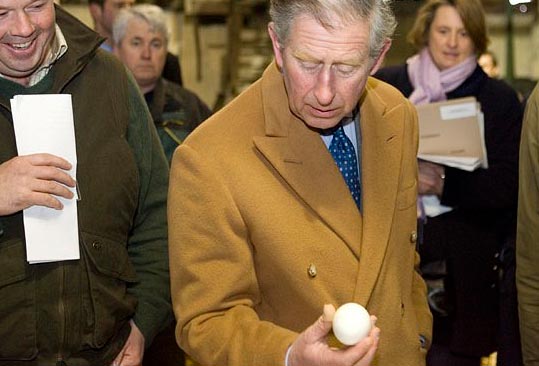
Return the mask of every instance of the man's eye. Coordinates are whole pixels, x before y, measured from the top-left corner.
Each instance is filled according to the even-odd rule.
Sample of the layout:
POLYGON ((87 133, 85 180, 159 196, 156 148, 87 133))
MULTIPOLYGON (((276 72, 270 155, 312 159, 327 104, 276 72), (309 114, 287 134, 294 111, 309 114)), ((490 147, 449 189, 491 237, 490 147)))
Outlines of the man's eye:
POLYGON ((310 61, 302 61, 301 64, 304 69, 309 70, 314 70, 318 67, 319 63, 314 62, 310 61))
POLYGON ((355 66, 350 65, 338 64, 340 65, 336 65, 336 69, 339 73, 344 75, 348 75, 354 72, 356 68, 355 66))
POLYGON ((44 7, 45 3, 43 2, 37 2, 35 3, 30 5, 27 9, 29 11, 38 11, 42 8, 44 7))

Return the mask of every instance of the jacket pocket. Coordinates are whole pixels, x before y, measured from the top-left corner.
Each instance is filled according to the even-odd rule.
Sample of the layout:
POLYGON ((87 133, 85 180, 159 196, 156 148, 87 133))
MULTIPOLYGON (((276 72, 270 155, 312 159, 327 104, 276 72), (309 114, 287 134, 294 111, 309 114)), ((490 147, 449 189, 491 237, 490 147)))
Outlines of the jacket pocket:
POLYGON ((125 244, 100 236, 83 232, 82 237, 84 257, 89 287, 87 293, 83 293, 83 312, 87 327, 89 327, 92 335, 87 341, 94 348, 100 348, 104 346, 126 321, 132 317, 136 309, 137 301, 134 296, 127 292, 128 285, 136 282, 136 272, 129 258, 125 244))
POLYGON ((36 335, 37 330, 35 307, 35 285, 29 274, 30 270, 26 261, 26 255, 24 243, 21 239, 16 238, 0 243, 0 340, 0 359, 11 359, 26 360, 34 358, 37 354, 36 335))

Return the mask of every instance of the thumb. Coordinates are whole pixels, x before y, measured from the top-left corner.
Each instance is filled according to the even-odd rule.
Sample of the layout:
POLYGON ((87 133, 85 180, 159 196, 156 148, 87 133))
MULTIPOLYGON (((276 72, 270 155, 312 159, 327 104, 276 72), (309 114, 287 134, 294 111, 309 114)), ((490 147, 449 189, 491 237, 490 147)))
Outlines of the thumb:
POLYGON ((333 305, 329 304, 324 304, 323 314, 310 328, 310 337, 312 341, 319 340, 327 336, 331 329, 332 325, 333 317, 335 313, 335 309, 333 305))

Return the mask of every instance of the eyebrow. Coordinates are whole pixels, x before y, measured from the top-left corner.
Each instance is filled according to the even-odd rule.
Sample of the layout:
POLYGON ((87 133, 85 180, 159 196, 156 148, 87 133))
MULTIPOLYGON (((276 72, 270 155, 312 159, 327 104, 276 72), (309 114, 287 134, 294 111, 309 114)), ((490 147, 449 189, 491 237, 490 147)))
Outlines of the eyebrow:
MULTIPOLYGON (((342 60, 334 60, 332 64, 337 64, 355 66, 359 66, 363 64, 366 57, 359 52, 355 56, 341 59, 342 60)), ((321 60, 309 54, 303 50, 292 50, 292 56, 296 58, 301 61, 311 62, 315 62, 319 63, 321 60)))

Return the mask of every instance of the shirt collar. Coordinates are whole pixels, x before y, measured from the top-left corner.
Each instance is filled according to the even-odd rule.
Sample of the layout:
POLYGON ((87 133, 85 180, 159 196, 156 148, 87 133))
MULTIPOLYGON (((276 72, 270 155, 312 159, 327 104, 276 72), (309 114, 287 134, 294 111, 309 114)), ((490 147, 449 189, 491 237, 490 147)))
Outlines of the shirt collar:
POLYGON ((352 111, 350 114, 342 118, 340 122, 335 126, 331 128, 324 130, 320 130, 320 134, 324 136, 332 135, 335 131, 337 129, 341 126, 346 126, 357 121, 357 119, 359 112, 359 103, 352 111))
POLYGON ((68 47, 67 42, 59 26, 55 23, 55 36, 52 43, 51 47, 43 63, 30 77, 29 86, 35 85, 42 80, 48 73, 52 67, 54 63, 64 55, 67 51, 68 47))

